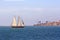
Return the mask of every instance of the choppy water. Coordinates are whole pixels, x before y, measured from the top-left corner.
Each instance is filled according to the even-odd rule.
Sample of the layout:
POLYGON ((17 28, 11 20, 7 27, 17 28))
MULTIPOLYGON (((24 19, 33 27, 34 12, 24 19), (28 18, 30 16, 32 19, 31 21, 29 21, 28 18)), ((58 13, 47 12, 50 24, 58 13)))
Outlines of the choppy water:
POLYGON ((0 40, 60 40, 60 27, 51 27, 53 26, 49 27, 44 27, 40 26, 42 27, 34 26, 30 26, 23 28, 16 28, 6 27, 2 27, 1 25, 0 30, 0 40))

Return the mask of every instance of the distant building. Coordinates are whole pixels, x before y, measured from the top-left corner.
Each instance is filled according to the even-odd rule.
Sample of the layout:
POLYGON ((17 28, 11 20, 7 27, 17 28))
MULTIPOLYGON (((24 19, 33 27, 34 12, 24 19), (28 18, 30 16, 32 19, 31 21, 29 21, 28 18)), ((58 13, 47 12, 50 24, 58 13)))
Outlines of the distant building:
POLYGON ((50 22, 46 21, 45 23, 41 23, 41 21, 38 22, 38 24, 33 24, 36 26, 60 26, 60 20, 57 22, 53 21, 55 22, 50 22))

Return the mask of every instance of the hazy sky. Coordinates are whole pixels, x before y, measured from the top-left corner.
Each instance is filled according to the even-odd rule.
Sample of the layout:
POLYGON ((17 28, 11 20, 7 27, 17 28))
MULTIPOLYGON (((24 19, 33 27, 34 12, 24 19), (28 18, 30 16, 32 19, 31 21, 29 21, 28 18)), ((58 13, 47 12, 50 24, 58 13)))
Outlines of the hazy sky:
POLYGON ((12 21, 13 16, 17 16, 16 17, 20 16, 24 21, 26 25, 31 25, 37 23, 39 21, 45 22, 46 21, 55 21, 60 20, 60 0, 0 0, 0 23, 1 27, 3 24, 3 26, 10 25, 12 21))

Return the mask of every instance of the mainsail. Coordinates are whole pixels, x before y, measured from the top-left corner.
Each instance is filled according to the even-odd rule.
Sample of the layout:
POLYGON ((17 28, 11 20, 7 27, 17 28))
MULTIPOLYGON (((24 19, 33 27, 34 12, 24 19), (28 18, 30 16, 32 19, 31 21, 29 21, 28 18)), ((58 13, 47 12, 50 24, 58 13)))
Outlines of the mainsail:
POLYGON ((24 25, 19 16, 18 17, 18 22, 17 26, 24 26, 24 25))
POLYGON ((16 21, 16 17, 15 16, 13 17, 12 26, 17 26, 16 21))

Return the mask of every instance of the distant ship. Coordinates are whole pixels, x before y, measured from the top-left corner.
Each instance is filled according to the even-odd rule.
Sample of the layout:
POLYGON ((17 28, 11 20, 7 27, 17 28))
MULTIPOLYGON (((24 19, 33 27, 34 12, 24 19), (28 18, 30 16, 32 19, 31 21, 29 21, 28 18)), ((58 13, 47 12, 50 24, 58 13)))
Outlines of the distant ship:
POLYGON ((18 24, 16 21, 16 17, 14 15, 12 23, 12 28, 24 28, 24 24, 23 19, 22 21, 18 15, 18 24))

